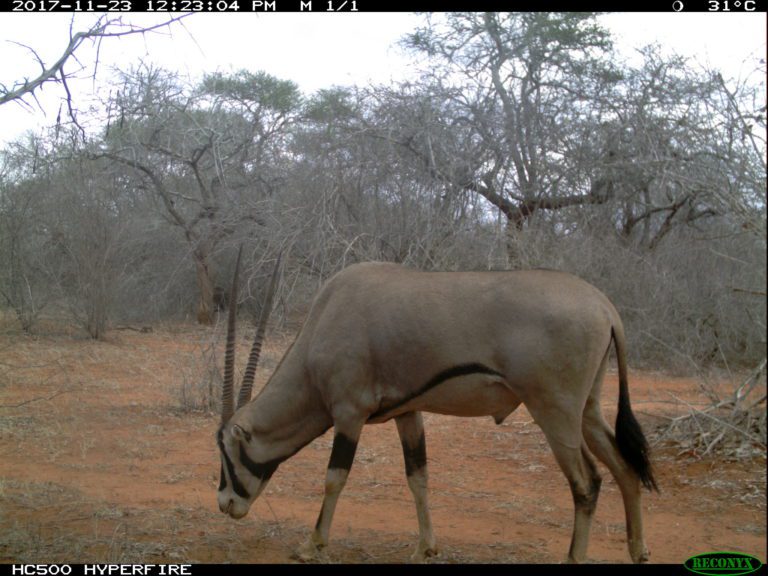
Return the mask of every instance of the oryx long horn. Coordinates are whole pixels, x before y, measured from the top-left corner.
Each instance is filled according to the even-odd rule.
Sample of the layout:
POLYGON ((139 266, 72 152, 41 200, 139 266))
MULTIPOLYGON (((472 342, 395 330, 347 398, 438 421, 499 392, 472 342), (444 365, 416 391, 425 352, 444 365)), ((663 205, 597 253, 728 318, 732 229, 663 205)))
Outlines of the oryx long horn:
POLYGON ((269 316, 271 312, 273 300, 276 290, 282 254, 280 254, 277 259, 276 263, 273 270, 264 304, 261 310, 259 322, 251 349, 242 384, 238 398, 238 409, 250 401, 252 388, 259 359, 269 316))
POLYGON ((238 279, 242 250, 242 244, 238 253, 230 296, 225 355, 225 361, 222 391, 222 424, 226 423, 234 413, 233 400, 234 367, 235 355, 235 339, 238 279))

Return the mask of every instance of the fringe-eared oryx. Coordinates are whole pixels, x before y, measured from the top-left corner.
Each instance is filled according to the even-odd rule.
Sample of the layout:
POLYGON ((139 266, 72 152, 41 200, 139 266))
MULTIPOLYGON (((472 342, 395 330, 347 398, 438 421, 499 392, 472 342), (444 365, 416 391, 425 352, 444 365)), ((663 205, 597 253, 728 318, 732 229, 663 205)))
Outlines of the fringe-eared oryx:
POLYGON ((569 274, 544 270, 501 272, 420 272, 384 262, 352 265, 329 280, 315 300, 302 329, 261 392, 251 402, 250 391, 263 336, 266 314, 262 314, 235 412, 233 402, 235 297, 233 288, 229 318, 221 427, 216 435, 222 462, 218 501, 220 509, 234 518, 242 518, 280 464, 331 427, 335 428, 322 506, 313 534, 299 550, 299 557, 310 560, 327 543, 335 506, 348 476, 363 425, 394 420, 402 443, 408 484, 415 500, 420 536, 413 559, 419 561, 437 553, 427 501, 427 458, 421 411, 462 416, 492 416, 498 425, 523 402, 544 433, 570 485, 575 506, 574 526, 568 561, 585 561, 590 526, 601 482, 591 454, 606 465, 618 483, 625 506, 629 553, 635 563, 648 560, 641 520, 641 484, 655 490, 646 440, 630 409, 624 331, 620 317, 608 298, 589 284, 569 274), (619 395, 615 437, 601 415, 600 392, 612 344, 618 360, 619 395))

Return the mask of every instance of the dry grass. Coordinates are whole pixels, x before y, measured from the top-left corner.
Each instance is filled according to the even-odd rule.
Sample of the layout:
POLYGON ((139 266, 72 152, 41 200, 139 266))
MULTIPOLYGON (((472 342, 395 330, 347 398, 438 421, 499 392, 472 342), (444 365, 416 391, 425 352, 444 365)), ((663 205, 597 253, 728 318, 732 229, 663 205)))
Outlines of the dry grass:
MULTIPOLYGON (((324 471, 331 448, 332 431, 314 441, 297 458, 283 464, 251 515, 236 523, 218 513, 214 499, 219 469, 213 437, 218 417, 210 405, 212 377, 220 361, 221 334, 189 325, 157 326, 152 333, 125 331, 111 335, 106 342, 95 342, 50 323, 46 335, 25 336, 0 318, 0 460, 4 461, 0 481, 0 562, 286 562, 311 529, 322 497, 324 471)), ((567 548, 572 514, 570 494, 541 432, 522 408, 498 428, 492 422, 425 415, 431 474, 431 498, 441 554, 434 562, 559 562, 567 548)), ((365 428, 350 482, 339 504, 339 515, 325 559, 329 562, 403 562, 409 558, 416 540, 416 523, 402 468, 402 456, 393 427, 365 428)), ((700 548, 743 542, 748 552, 763 554, 766 521, 751 511, 765 509, 765 472, 744 459, 736 466, 712 454, 691 464, 662 449, 656 456, 666 493, 648 500, 648 531, 664 531, 671 514, 701 524, 700 548)), ((605 479, 590 556, 626 560, 623 523, 620 502, 616 485, 605 479)), ((267 345, 256 382, 263 384, 292 337, 280 333, 267 345)), ((246 363, 248 334, 240 335, 238 365, 246 363)), ((670 550, 656 552, 656 557, 669 562, 679 547, 669 543, 670 550)), ((682 415, 679 405, 664 405, 670 419, 682 415)), ((657 550, 669 539, 654 534, 657 550)), ((698 408, 702 398, 682 395, 698 408)), ((657 414, 658 405, 647 403, 642 408, 657 414)), ((641 402, 643 389, 634 388, 635 397, 641 402)), ((657 392, 648 386, 647 398, 657 392)))

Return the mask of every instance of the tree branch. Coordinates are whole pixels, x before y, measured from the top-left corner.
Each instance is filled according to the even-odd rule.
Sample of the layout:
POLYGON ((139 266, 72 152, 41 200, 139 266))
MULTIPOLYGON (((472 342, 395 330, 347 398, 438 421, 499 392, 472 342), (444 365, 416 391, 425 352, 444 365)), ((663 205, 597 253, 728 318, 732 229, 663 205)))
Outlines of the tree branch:
MULTIPOLYGON (((129 24, 124 24, 120 18, 111 18, 105 15, 99 18, 95 24, 89 29, 70 36, 69 42, 61 55, 51 66, 47 66, 34 50, 22 44, 16 43, 27 48, 32 52, 42 69, 41 73, 32 80, 25 79, 23 82, 17 83, 10 89, 4 87, 0 88, 0 105, 13 101, 19 101, 25 104, 23 98, 30 95, 34 97, 34 92, 46 83, 64 81, 63 66, 72 57, 85 40, 127 36, 135 34, 142 34, 168 26, 190 15, 185 14, 180 16, 176 16, 156 25, 147 27, 139 27, 129 24), (121 27, 126 29, 111 32, 110 28, 121 27)), ((68 93, 67 99, 70 106, 70 114, 72 118, 71 97, 68 93)))

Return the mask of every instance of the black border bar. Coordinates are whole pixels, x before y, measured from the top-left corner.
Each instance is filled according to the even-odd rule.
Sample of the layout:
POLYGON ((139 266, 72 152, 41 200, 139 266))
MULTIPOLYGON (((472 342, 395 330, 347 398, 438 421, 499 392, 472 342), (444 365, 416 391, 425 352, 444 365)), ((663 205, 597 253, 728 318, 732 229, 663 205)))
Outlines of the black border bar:
POLYGON ((120 13, 141 12, 177 14, 188 13, 256 13, 285 12, 308 13, 361 12, 445 12, 462 10, 483 11, 516 11, 541 12, 554 11, 571 12, 586 11, 609 12, 703 12, 722 13, 766 12, 768 0, 650 0, 618 3, 614 0, 527 0, 523 2, 515 2, 508 0, 413 0, 406 2, 399 0, 0 0, 0 11, 36 13, 49 12, 101 12, 120 13))

